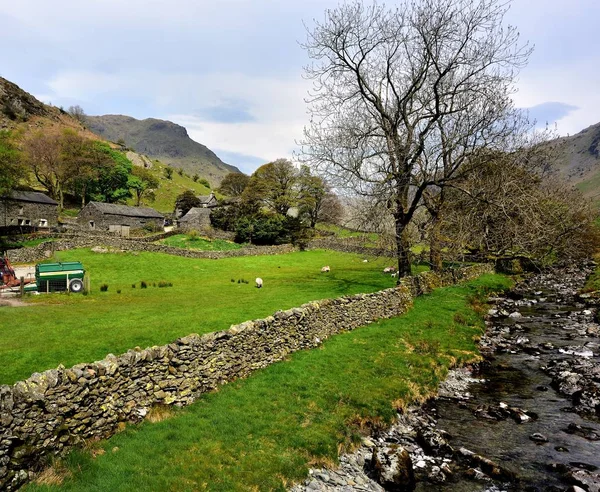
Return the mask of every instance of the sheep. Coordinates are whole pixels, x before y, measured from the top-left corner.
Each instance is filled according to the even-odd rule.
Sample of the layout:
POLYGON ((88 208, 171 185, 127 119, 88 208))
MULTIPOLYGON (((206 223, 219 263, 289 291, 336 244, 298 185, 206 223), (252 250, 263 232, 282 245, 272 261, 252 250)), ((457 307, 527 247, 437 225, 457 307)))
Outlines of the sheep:
POLYGON ((383 273, 392 273, 396 272, 396 268, 392 266, 390 266, 385 268, 384 267, 383 273))
POLYGON ((321 269, 321 273, 331 272, 330 271, 330 267, 328 266, 323 266, 321 269))
POLYGON ((398 272, 393 272, 395 273, 391 273, 391 277, 393 278, 397 278, 398 276, 398 272))
POLYGON ((257 289, 258 288, 262 288, 263 286, 263 282, 262 278, 256 278, 255 280, 257 289))
POLYGON ((363 263, 368 263, 368 261, 369 260, 365 259, 364 258, 363 263))

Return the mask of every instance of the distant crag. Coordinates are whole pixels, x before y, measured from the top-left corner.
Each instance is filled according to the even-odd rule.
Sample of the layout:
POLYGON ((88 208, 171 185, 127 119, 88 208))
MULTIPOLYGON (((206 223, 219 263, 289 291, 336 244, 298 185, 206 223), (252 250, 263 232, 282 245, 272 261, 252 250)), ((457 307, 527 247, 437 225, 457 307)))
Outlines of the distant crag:
POLYGON ((600 191, 600 123, 597 123, 572 136, 559 138, 549 143, 553 148, 553 153, 556 157, 552 163, 554 170, 564 177, 568 182, 578 187, 586 196, 597 198, 600 191))
POLYGON ((190 175, 197 174, 208 179, 213 183, 218 183, 227 173, 239 171, 236 167, 226 164, 213 152, 205 146, 191 139, 185 128, 172 122, 151 118, 140 120, 123 115, 86 116, 86 123, 89 129, 103 138, 115 142, 122 141, 128 147, 139 153, 159 160, 173 167, 181 168, 190 175))

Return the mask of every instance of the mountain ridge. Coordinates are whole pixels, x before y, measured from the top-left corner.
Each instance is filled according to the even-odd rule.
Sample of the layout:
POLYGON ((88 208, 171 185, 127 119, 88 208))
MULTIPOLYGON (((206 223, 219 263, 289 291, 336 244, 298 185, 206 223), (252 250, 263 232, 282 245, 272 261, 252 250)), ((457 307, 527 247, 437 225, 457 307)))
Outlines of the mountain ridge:
POLYGON ((186 128, 173 122, 156 118, 137 119, 127 115, 112 115, 86 116, 85 120, 89 129, 101 137, 114 142, 123 141, 125 145, 137 152, 159 160, 173 167, 181 168, 188 173, 193 174, 197 173, 213 182, 218 183, 227 174, 231 172, 240 172, 237 167, 224 163, 214 152, 204 145, 191 139, 186 128))

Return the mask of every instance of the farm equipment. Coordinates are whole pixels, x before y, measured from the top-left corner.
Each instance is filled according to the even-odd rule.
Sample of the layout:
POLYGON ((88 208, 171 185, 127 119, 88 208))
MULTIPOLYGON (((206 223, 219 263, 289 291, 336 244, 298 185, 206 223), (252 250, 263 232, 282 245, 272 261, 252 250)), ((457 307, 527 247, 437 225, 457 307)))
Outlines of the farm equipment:
POLYGON ((84 280, 85 271, 81 262, 50 263, 37 264, 35 267, 35 279, 23 279, 23 282, 17 277, 13 268, 7 256, 0 257, 0 292, 18 292, 22 287, 24 292, 46 292, 69 291, 75 293, 83 292, 84 286, 84 280))
POLYGON ((69 291, 75 293, 79 293, 83 291, 85 285, 83 281, 85 273, 83 266, 80 262, 67 262, 63 263, 55 263, 37 264, 35 268, 35 275, 38 292, 42 292, 69 291))
MULTIPOLYGON (((6 254, 0 257, 0 290, 11 290, 16 288, 18 289, 21 285, 21 280, 17 277, 13 268, 9 260, 6 254)), ((33 279, 24 279, 23 285, 29 284, 33 282, 33 279)))

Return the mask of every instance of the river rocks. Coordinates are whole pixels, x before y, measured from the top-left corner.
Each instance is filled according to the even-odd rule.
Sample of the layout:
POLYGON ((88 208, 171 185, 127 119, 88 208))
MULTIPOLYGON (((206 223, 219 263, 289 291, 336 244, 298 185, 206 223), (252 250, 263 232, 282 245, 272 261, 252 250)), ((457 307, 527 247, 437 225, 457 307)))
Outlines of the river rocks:
MULTIPOLYGON (((400 446, 394 445, 381 448, 374 448, 371 460, 371 467, 374 479, 387 491, 396 492, 408 492, 414 490, 415 486, 415 479, 411 457, 406 449, 400 446)), ((424 467, 424 464, 419 467, 424 467)))

